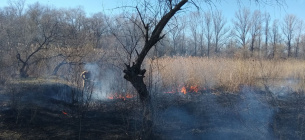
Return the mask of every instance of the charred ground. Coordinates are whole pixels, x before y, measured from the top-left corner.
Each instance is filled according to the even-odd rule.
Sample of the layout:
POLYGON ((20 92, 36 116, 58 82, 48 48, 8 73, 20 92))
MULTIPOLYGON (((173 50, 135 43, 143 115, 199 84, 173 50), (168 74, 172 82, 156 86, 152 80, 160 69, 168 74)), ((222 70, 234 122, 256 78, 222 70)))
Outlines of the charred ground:
MULTIPOLYGON (((155 124, 153 128, 154 139, 303 139, 305 131, 305 115, 304 102, 305 96, 301 93, 293 92, 287 93, 286 97, 274 95, 268 91, 257 88, 244 86, 238 93, 227 93, 219 89, 202 89, 197 92, 190 92, 185 94, 180 92, 172 93, 157 92, 153 97, 154 113, 154 120, 155 124)), ((82 91, 68 84, 60 83, 28 83, 17 83, 6 85, 6 88, 2 88, 1 93, 0 134, 1 139, 106 139, 135 139, 140 135, 139 131, 142 123, 141 116, 141 107, 137 97, 125 99, 120 98, 114 99, 92 100, 87 108, 80 108, 81 104, 71 99, 73 94, 80 94, 82 91)))

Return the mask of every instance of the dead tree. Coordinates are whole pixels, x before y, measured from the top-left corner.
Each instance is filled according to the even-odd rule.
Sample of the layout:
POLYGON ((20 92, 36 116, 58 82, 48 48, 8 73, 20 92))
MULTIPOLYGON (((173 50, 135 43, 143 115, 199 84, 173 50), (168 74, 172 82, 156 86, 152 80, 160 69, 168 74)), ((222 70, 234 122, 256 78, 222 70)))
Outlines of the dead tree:
MULTIPOLYGON (((25 37, 22 39, 26 41, 23 43, 18 43, 16 44, 21 44, 16 46, 17 53, 16 58, 19 64, 21 62, 21 66, 19 70, 21 79, 22 78, 24 78, 28 77, 28 70, 31 64, 33 64, 33 60, 37 55, 37 54, 43 50, 47 50, 51 45, 50 44, 57 38, 58 34, 59 26, 59 22, 57 18, 57 14, 55 10, 52 10, 46 7, 41 6, 38 4, 34 4, 27 12, 27 14, 30 15, 28 19, 24 22, 30 27, 26 29, 25 28, 26 34, 23 34, 25 37), (36 13, 40 13, 41 14, 36 14, 36 13)), ((43 58, 39 58, 37 59, 41 59, 43 58)))

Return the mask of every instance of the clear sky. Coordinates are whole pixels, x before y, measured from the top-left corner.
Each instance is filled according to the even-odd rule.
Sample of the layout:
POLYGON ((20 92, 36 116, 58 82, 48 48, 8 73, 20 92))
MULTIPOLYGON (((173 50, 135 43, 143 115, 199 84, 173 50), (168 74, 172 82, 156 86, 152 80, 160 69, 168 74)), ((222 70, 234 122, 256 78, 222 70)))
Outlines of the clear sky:
MULTIPOLYGON (((262 4, 258 5, 253 2, 254 0, 244 0, 240 0, 241 2, 239 5, 236 1, 238 0, 223 0, 219 3, 216 3, 216 8, 221 10, 228 20, 229 21, 234 17, 234 13, 241 7, 247 7, 251 9, 251 11, 258 10, 263 11, 261 12, 268 11, 270 14, 272 19, 279 18, 281 21, 286 14, 293 14, 304 21, 305 21, 305 0, 286 0, 286 6, 266 5, 262 4)), ((75 8, 81 6, 89 16, 94 13, 101 12, 108 13, 112 12, 116 13, 120 10, 114 8, 124 5, 131 5, 132 0, 26 0, 26 6, 34 3, 38 1, 43 5, 47 5, 58 8, 75 8)), ((0 7, 8 6, 8 0, 0 0, 0 7)), ((10 0, 15 1, 17 0, 10 0)))

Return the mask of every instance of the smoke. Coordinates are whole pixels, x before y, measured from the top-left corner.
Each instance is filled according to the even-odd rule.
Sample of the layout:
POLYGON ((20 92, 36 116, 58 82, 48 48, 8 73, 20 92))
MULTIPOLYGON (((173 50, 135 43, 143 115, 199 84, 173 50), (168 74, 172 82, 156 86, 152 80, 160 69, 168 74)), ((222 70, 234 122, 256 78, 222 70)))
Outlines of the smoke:
POLYGON ((118 90, 118 86, 119 84, 117 78, 119 76, 120 76, 114 69, 110 68, 103 68, 103 69, 100 67, 95 63, 87 63, 84 67, 85 70, 91 72, 93 88, 93 92, 92 97, 94 100, 106 100, 109 95, 110 94, 114 93, 117 88, 118 90))
POLYGON ((196 97, 198 100, 193 100, 194 98, 189 102, 174 105, 163 111, 157 121, 158 122, 162 122, 160 126, 157 126, 157 130, 163 133, 165 139, 169 138, 176 139, 249 139, 274 139, 273 131, 271 127, 273 122, 272 120, 275 109, 268 105, 264 100, 264 94, 249 87, 243 87, 241 91, 238 95, 231 94, 227 95, 223 94, 219 95, 215 95, 210 93, 202 94, 202 97, 196 97))
POLYGON ((271 83, 273 84, 268 85, 269 89, 273 94, 276 97, 280 99, 284 99, 286 98, 296 91, 302 88, 302 83, 301 83, 302 81, 295 79, 291 78, 287 78, 289 79, 277 80, 278 81, 271 83))
POLYGON ((105 95, 101 92, 102 86, 102 82, 100 76, 100 67, 95 63, 87 63, 84 67, 85 70, 89 72, 90 72, 91 76, 91 83, 93 87, 92 92, 93 92, 92 94, 92 98, 95 99, 100 99, 105 98, 105 95))
POLYGON ((265 96, 259 91, 255 91, 253 88, 245 86, 246 87, 243 87, 241 92, 243 100, 239 105, 237 110, 240 115, 242 125, 244 125, 249 134, 250 135, 254 137, 252 138, 263 139, 270 139, 274 137, 270 127, 271 127, 272 123, 272 119, 275 109, 269 105, 265 102, 264 101, 265 96))
POLYGON ((84 67, 84 68, 86 71, 90 71, 92 76, 94 79, 95 81, 98 77, 99 79, 100 73, 100 67, 95 63, 87 63, 84 67))

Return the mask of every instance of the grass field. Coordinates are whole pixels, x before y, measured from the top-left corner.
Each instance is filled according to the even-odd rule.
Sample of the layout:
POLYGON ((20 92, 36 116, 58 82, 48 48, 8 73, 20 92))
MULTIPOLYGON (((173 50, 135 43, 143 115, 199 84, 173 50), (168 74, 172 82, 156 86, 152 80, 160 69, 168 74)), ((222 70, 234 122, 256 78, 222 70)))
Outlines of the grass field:
POLYGON ((157 80, 161 81, 163 86, 188 85, 196 85, 202 88, 204 87, 213 88, 220 88, 224 89, 228 91, 238 91, 241 85, 257 86, 261 86, 262 84, 273 85, 279 84, 278 81, 284 82, 283 84, 289 80, 294 80, 294 90, 303 90, 302 88, 304 84, 305 74, 305 61, 292 59, 290 60, 271 60, 249 59, 238 59, 216 58, 211 58, 211 59, 199 57, 163 57, 165 58, 156 59, 149 62, 153 62, 153 72, 156 76, 157 80))

